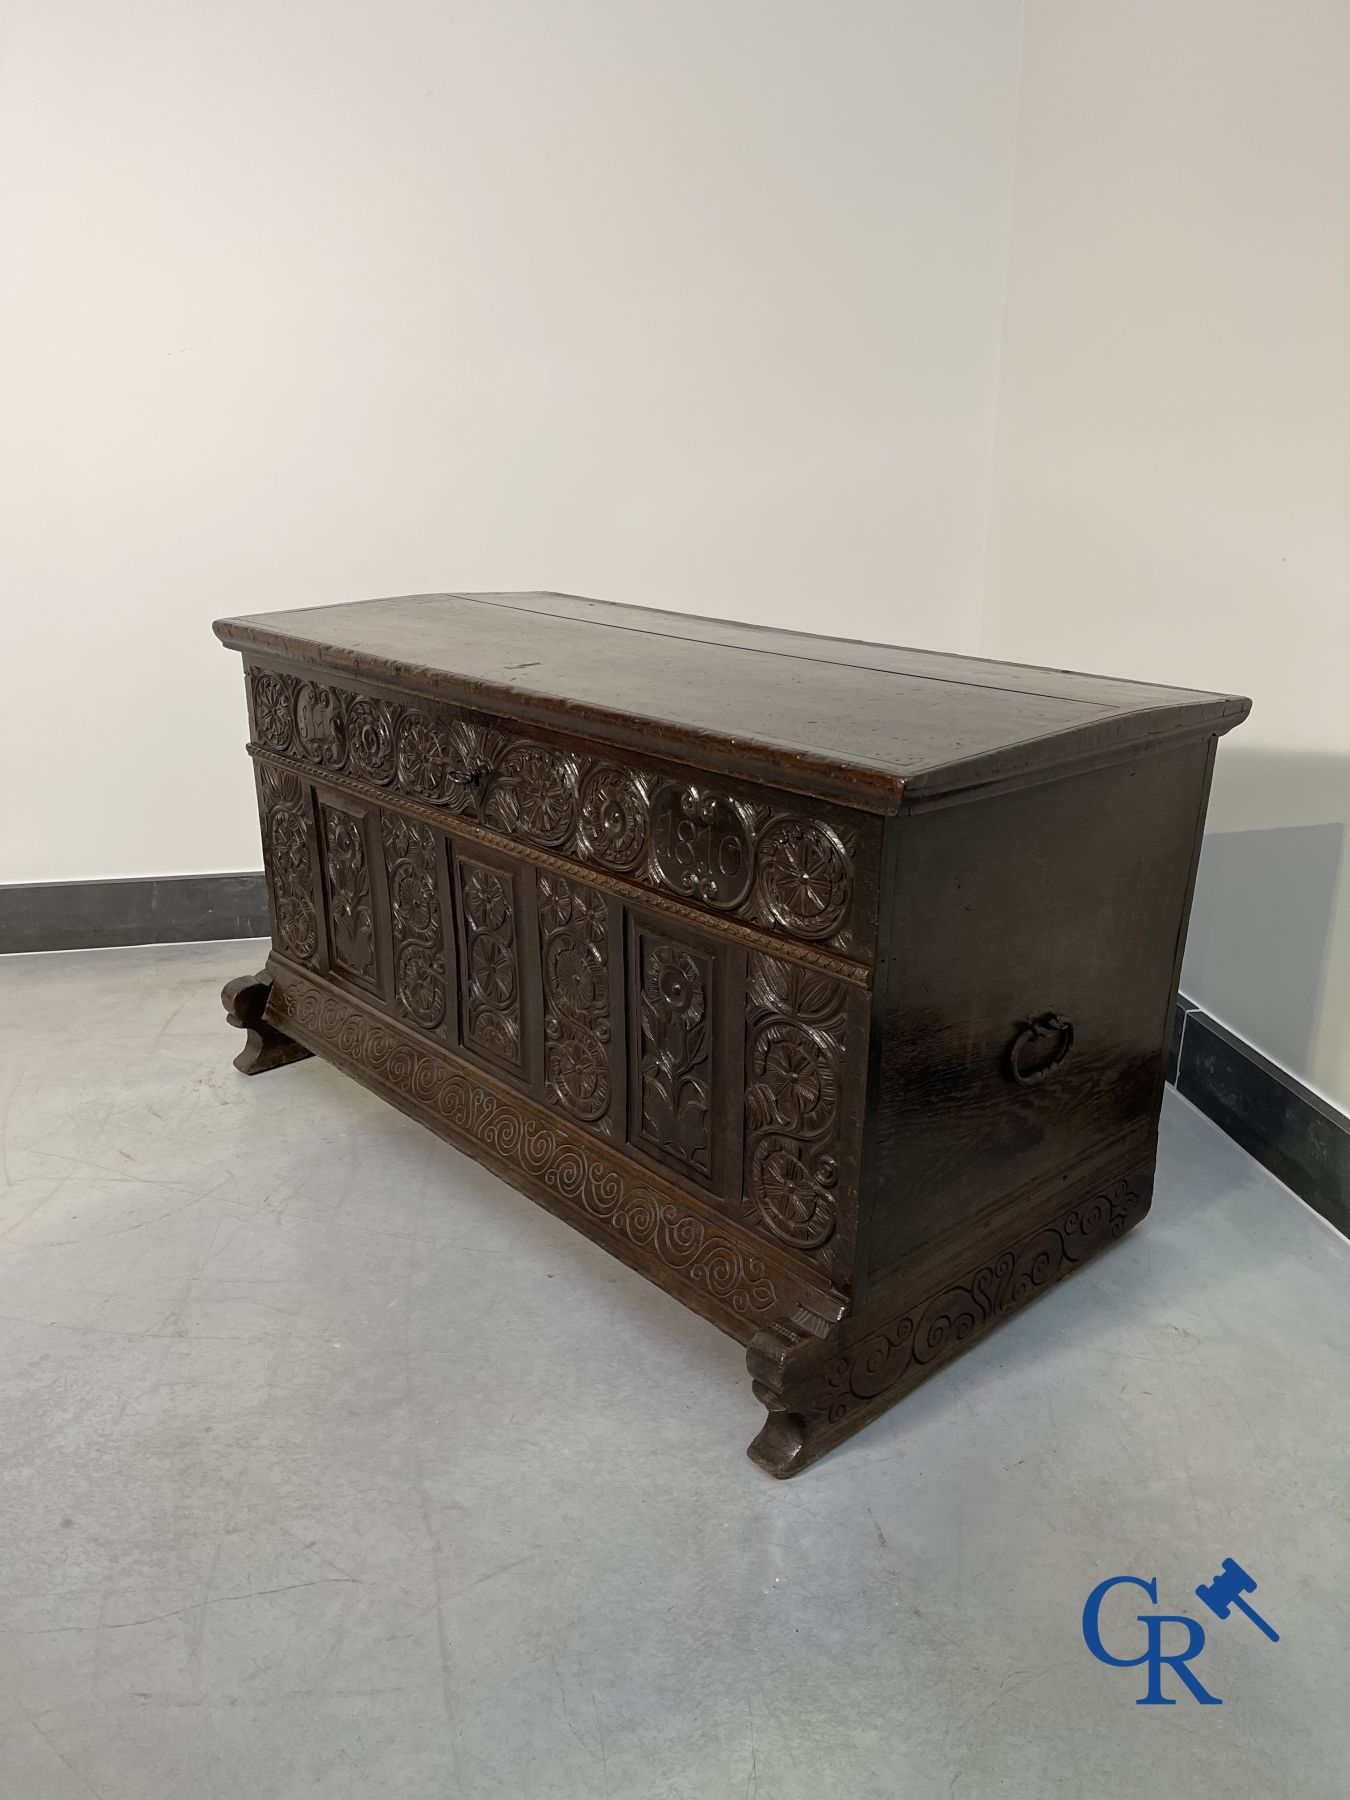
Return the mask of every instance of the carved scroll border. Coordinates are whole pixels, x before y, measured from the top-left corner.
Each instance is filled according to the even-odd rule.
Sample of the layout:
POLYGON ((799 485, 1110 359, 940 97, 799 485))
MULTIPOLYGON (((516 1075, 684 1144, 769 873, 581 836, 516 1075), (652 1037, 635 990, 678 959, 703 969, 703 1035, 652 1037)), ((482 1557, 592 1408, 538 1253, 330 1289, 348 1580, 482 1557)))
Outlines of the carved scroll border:
POLYGON ((894 1320, 862 1336, 826 1368, 815 1409, 831 1426, 841 1423, 853 1410, 878 1400, 914 1371, 937 1365, 1002 1318, 1011 1314, 1118 1238, 1148 1210, 1152 1183, 1147 1172, 1123 1178, 1107 1189, 1080 1199, 1058 1218, 1008 1250, 990 1258, 954 1285, 906 1309, 894 1320))
POLYGON ((542 1203, 611 1238, 657 1262, 680 1283, 700 1291, 715 1310, 745 1323, 726 1327, 744 1341, 753 1329, 805 1305, 838 1316, 839 1306, 774 1259, 742 1245, 641 1173, 629 1170, 565 1124, 560 1117, 498 1087, 444 1050, 414 1039, 405 1029, 275 956, 268 961, 275 978, 267 1013, 268 1022, 385 1092, 446 1137, 519 1173, 527 1184, 542 1190, 542 1203))

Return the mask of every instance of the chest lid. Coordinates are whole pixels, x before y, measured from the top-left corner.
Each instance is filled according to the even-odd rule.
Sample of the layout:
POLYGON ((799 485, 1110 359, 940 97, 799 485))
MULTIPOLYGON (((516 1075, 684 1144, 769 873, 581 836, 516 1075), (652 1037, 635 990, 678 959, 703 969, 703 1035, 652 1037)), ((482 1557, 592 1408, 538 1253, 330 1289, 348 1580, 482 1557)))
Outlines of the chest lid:
POLYGON ((461 593, 396 597, 220 620, 214 629, 225 644, 348 675, 363 673, 450 700, 495 706, 520 719, 564 729, 877 812, 1082 765, 1178 734, 1227 731, 1245 717, 1251 702, 1239 697, 788 631, 549 593, 461 593))

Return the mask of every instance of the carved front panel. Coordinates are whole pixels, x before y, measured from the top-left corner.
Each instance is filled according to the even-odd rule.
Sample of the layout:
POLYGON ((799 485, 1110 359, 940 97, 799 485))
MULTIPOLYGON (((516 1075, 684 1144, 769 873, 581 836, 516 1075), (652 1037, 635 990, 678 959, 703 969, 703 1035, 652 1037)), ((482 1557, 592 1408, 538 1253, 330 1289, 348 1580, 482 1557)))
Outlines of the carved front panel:
POLYGON ((439 894, 438 868, 444 842, 430 827, 386 811, 380 816, 390 910, 395 1007, 401 1014, 427 1031, 439 1031, 445 1021, 447 1006, 445 954, 439 894))
POLYGON ((374 904, 363 818, 331 803, 321 802, 319 808, 321 854, 327 903, 330 957, 334 970, 372 987, 379 982, 374 904))
POLYGON ((249 671, 254 733, 261 747, 412 797, 516 840, 796 939, 869 954, 879 826, 867 820, 865 846, 860 853, 858 817, 772 795, 739 792, 703 777, 690 778, 526 736, 513 723, 410 697, 356 692, 258 666, 249 671))
POLYGON ((633 1137, 642 1145, 707 1180, 713 1167, 714 1001, 714 963, 707 951, 640 925, 634 935, 637 1006, 636 1091, 630 1098, 633 1137))
POLYGON ((610 939, 606 897, 583 884, 541 870, 536 874, 543 996, 544 1097, 576 1119, 607 1136, 611 1134, 613 1021, 611 1016, 610 939))
POLYGON ((843 985, 829 976, 754 952, 748 958, 747 986, 744 1192, 748 1218, 782 1242, 806 1251, 819 1252, 834 1239, 839 1219, 841 1093, 844 1081, 848 1001, 843 985))
POLYGON ((578 1221, 603 1242, 642 1252, 639 1267, 657 1267, 662 1282, 707 1298, 740 1336, 737 1319, 756 1324, 791 1315, 807 1300, 818 1300, 814 1287, 803 1283, 788 1263, 768 1249, 761 1259, 738 1234, 725 1231, 698 1206, 686 1203, 668 1181, 653 1180, 624 1156, 594 1143, 557 1112, 547 1114, 527 1097, 509 1094, 488 1075, 466 1068, 458 1059, 396 1027, 388 1030, 357 1000, 286 970, 280 973, 273 996, 274 1017, 308 1043, 361 1070, 369 1080, 471 1154, 485 1155, 561 1214, 578 1221))
POLYGON ((261 763, 258 776, 264 854, 271 905, 273 928, 278 948, 298 962, 314 964, 319 950, 319 916, 315 901, 312 819, 308 787, 296 776, 261 763))
POLYGON ((461 1011, 464 1042, 495 1060, 520 1069, 524 1066, 521 1008, 521 978, 515 892, 516 874, 506 869, 458 856, 456 860, 463 949, 461 1011))

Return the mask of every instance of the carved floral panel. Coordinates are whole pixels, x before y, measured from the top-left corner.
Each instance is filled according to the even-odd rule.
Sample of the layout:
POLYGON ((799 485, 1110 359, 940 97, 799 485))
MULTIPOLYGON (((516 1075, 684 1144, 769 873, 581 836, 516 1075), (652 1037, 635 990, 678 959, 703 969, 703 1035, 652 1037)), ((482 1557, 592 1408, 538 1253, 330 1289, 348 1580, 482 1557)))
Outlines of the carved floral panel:
POLYGON ((320 803, 321 842, 327 897, 331 955, 336 969, 366 983, 375 983, 377 976, 375 926, 363 819, 330 803, 320 803))
POLYGON ((636 1136, 650 1146, 706 1177, 711 1173, 711 1112, 714 1075, 712 1048, 713 964, 709 954, 642 926, 635 933, 638 1039, 636 1136))
POLYGON ((437 869, 443 841, 432 828, 388 812, 380 815, 390 906, 395 1005, 402 1014, 426 1030, 435 1031, 443 1024, 446 1010, 446 977, 437 869))
POLYGON ((521 1067, 522 1061, 520 976, 513 875, 504 869, 458 858, 464 948, 463 991, 463 1029, 465 1041, 499 1060, 521 1067))
POLYGON ((839 1113, 847 1010, 844 987, 831 976, 753 952, 747 964, 747 1005, 744 1191, 750 1216, 784 1242, 806 1250, 819 1250, 834 1235, 837 1219, 839 1113))
POLYGON ((611 1027, 607 905, 603 895, 578 882, 542 870, 536 873, 544 1007, 544 1081, 546 1098, 577 1119, 609 1135, 612 1088, 610 1068, 611 1027))
POLYGON ((298 962, 313 963, 320 943, 318 915, 315 903, 310 820, 307 791, 298 777, 265 764, 259 766, 264 846, 278 947, 298 962))

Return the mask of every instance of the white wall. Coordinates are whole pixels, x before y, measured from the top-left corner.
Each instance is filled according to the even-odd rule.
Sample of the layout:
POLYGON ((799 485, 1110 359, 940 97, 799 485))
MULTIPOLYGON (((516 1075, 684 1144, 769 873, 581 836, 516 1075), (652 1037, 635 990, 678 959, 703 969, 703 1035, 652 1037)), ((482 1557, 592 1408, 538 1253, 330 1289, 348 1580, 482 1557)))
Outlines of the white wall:
POLYGON ((1252 693, 1254 717, 1222 750, 1185 977, 1194 997, 1341 1103, 1350 1103, 1350 711, 1342 698, 1350 643, 1350 8, 1328 0, 1028 0, 1019 109, 1019 0, 573 1, 568 6, 507 0, 240 0, 12 0, 0 20, 0 572, 5 809, 0 882, 257 866, 238 667, 208 633, 217 614, 439 587, 537 585, 1252 693))
POLYGON ((1344 845, 1350 808, 1350 290, 1350 7, 1331 0, 1028 0, 1014 216, 998 419, 983 651, 1250 694, 1251 720, 1222 744, 1183 983, 1193 998, 1343 1105, 1350 1104, 1350 889, 1344 845))
POLYGON ((757 0, 381 1, 9 0, 0 29, 0 353, 7 361, 0 450, 4 806, 0 882, 256 867, 259 859, 238 667, 209 634, 213 616, 401 591, 538 585, 961 649, 975 646, 1015 124, 1019 12, 1017 0, 757 0))

